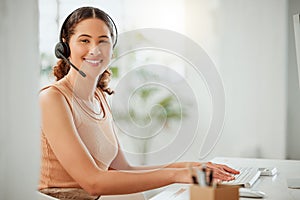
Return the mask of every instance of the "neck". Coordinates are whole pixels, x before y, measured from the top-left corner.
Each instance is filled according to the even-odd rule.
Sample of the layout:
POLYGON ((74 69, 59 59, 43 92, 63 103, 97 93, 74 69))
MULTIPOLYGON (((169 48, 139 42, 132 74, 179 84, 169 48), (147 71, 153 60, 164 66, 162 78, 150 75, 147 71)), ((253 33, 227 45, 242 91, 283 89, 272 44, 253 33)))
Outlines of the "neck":
POLYGON ((96 88, 98 82, 98 78, 96 76, 95 78, 87 76, 88 77, 82 77, 76 70, 75 74, 73 71, 70 71, 65 77, 71 86, 75 93, 77 97, 81 98, 83 100, 89 101, 93 102, 93 100, 96 88))

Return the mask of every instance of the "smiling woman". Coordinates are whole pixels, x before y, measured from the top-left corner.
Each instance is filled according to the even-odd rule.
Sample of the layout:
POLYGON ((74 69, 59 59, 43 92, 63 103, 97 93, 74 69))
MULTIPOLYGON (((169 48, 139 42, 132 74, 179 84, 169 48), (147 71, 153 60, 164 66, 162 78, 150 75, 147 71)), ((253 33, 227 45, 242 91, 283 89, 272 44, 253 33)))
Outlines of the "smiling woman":
MULTIPOLYGON (((115 134, 114 122, 104 92, 112 94, 108 87, 110 73, 108 69, 116 37, 112 20, 105 12, 93 7, 81 7, 72 12, 67 18, 62 27, 60 41, 65 48, 62 53, 66 59, 60 59, 54 70, 57 79, 55 83, 42 89, 40 93, 41 121, 42 158, 39 188, 40 192, 62 199, 93 199, 101 195, 108 195, 136 193, 174 183, 193 183, 187 166, 201 167, 202 163, 192 162, 171 163, 164 166, 131 166, 126 160, 115 134), (84 78, 74 68, 70 68, 70 61, 86 74, 84 78)), ((223 180, 230 180, 234 177, 227 172, 238 173, 238 172, 224 165, 208 163, 207 166, 212 170, 216 171, 215 178, 223 180)))

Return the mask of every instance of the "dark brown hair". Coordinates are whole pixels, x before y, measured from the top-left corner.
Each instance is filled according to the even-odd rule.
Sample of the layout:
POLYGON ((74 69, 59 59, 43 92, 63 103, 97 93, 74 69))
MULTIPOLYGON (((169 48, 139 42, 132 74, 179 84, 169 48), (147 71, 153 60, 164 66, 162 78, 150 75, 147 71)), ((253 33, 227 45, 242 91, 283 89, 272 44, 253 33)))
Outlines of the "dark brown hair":
MULTIPOLYGON (((116 41, 116 35, 114 35, 114 31, 115 25, 112 23, 114 23, 110 17, 103 11, 97 8, 91 7, 81 7, 72 12, 66 19, 62 26, 60 35, 60 39, 61 43, 64 39, 64 42, 69 43, 70 37, 74 34, 74 30, 77 24, 86 19, 95 18, 102 20, 107 26, 109 29, 113 41, 116 41)), ((61 79, 68 73, 70 69, 70 65, 64 60, 60 59, 57 63, 53 70, 53 74, 55 75, 57 81, 61 79)), ((112 72, 108 69, 103 72, 103 73, 99 78, 97 86, 99 88, 110 95, 110 94, 114 93, 113 92, 108 86, 112 72)))

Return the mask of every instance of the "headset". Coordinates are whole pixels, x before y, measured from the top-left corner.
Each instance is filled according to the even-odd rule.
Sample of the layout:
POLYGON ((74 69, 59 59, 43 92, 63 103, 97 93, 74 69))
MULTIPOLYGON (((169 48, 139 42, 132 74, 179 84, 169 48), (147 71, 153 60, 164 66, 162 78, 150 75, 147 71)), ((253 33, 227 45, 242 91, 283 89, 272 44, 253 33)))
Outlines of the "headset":
MULTIPOLYGON (((59 42, 56 44, 55 49, 55 55, 58 59, 62 59, 64 60, 77 71, 79 72, 79 73, 82 77, 86 77, 86 74, 82 71, 78 69, 75 65, 71 63, 69 59, 68 59, 71 53, 70 47, 69 46, 67 42, 64 42, 62 37, 66 24, 74 13, 79 10, 77 9, 67 16, 67 17, 63 23, 61 29, 59 37, 59 42)), ((113 27, 115 34, 113 34, 114 36, 114 38, 113 49, 117 43, 117 41, 118 33, 116 25, 112 18, 106 13, 103 11, 99 9, 96 9, 99 11, 105 16, 107 17, 113 26, 113 27)))

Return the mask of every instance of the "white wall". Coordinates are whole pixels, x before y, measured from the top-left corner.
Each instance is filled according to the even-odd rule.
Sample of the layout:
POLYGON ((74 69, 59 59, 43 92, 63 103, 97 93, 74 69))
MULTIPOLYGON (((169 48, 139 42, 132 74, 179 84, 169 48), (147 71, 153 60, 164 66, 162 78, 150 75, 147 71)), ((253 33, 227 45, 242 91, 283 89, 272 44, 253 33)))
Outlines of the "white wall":
MULTIPOLYGON (((295 40, 293 22, 293 15, 299 13, 300 13, 300 1, 296 0, 289 0, 288 25, 289 34, 288 61, 289 61, 288 66, 288 103, 287 128, 288 135, 287 136, 287 157, 291 159, 300 159, 300 152, 299 148, 300 134, 299 135, 300 129, 300 89, 298 73, 296 59, 295 40)), ((300 52, 296 52, 299 54, 300 52)))
POLYGON ((30 0, 26 1, 20 0, 13 1, 5 0, 0 0, 0 42, 1 46, 0 57, 1 62, 0 75, 0 89, 1 93, 0 104, 1 117, 0 124, 0 199, 36 199, 36 190, 38 181, 39 165, 39 128, 38 105, 37 100, 39 80, 39 63, 38 40, 38 4, 36 0, 30 0))
MULTIPOLYGON (((230 156, 272 158, 286 158, 286 140, 287 134, 286 130, 287 100, 287 55, 288 35, 287 24, 288 0, 253 0, 249 1, 241 0, 185 0, 185 11, 179 13, 184 21, 175 18, 163 26, 159 23, 165 18, 159 18, 159 11, 164 10, 166 18, 172 16, 174 9, 173 3, 170 7, 159 4, 158 9, 151 9, 150 5, 136 1, 133 8, 128 11, 127 22, 134 19, 134 28, 166 28, 182 33, 194 40, 204 49, 216 64, 224 83, 226 99, 226 117, 223 131, 220 139, 216 146, 207 159, 217 156, 230 156), (175 20, 179 26, 171 26, 175 20), (181 27, 181 23, 185 23, 185 27, 181 27), (147 7, 148 11, 143 10, 147 7)), ((199 158, 200 147, 204 138, 201 136, 196 139, 194 143, 181 159, 186 160, 194 160, 199 158)), ((130 4, 124 1, 124 6, 130 7, 130 4)), ((206 101, 209 112, 210 104, 206 101)), ((194 87, 199 87, 200 82, 194 87)), ((203 98, 199 95, 199 99, 203 98)))
MULTIPOLYGON (((197 42, 204 48, 215 63, 222 77, 225 89, 226 99, 226 116, 224 129, 217 145, 209 157, 220 156, 233 156, 275 158, 285 158, 286 154, 286 78, 287 56, 287 0, 253 0, 249 1, 237 0, 226 0, 204 1, 186 0, 187 26, 187 35, 197 42)), ((199 147, 199 140, 193 148, 199 147)))

